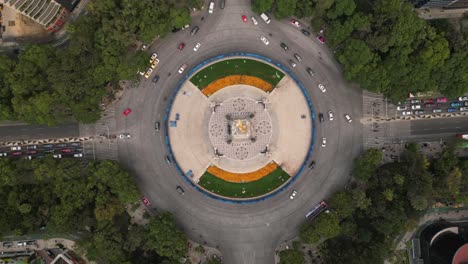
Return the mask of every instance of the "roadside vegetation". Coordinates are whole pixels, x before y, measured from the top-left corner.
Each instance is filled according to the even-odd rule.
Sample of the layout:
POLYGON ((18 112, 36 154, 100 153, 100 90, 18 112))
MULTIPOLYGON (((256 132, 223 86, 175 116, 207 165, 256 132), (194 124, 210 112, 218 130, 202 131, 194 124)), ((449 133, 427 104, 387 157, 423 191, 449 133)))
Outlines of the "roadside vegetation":
POLYGON ((173 263, 187 253, 187 240, 184 234, 177 228, 173 217, 167 213, 163 213, 151 219, 146 227, 130 224, 130 219, 125 210, 126 204, 139 204, 139 194, 131 177, 114 162, 106 161, 94 163, 84 163, 75 159, 55 159, 47 157, 42 160, 20 160, 0 159, 0 209, 2 217, 0 219, 0 236, 11 235, 19 236, 31 234, 40 234, 45 237, 58 234, 79 236, 78 244, 87 251, 87 258, 101 264, 121 263, 125 264, 156 263, 173 263))
POLYGON ((411 4, 403 0, 378 0, 374 1, 348 0, 328 0, 320 1, 298 0, 253 0, 252 6, 253 10, 260 13, 269 10, 274 10, 274 14, 279 20, 292 15, 309 20, 313 28, 317 33, 322 28, 327 39, 327 46, 334 50, 338 61, 343 65, 345 78, 358 83, 363 89, 378 93, 382 93, 394 102, 404 100, 410 93, 435 91, 450 97, 459 96, 468 92, 468 32, 464 29, 455 29, 446 23, 437 21, 429 23, 417 17, 411 4))
POLYGON ((147 70, 148 54, 139 49, 141 43, 149 43, 157 36, 163 37, 174 28, 179 28, 190 23, 189 8, 200 4, 197 0, 178 2, 167 0, 160 1, 144 0, 137 1, 119 0, 101 0, 89 2, 89 12, 81 17, 73 24, 66 25, 70 38, 65 47, 55 48, 48 45, 30 45, 16 56, 10 57, 0 54, 0 120, 21 120, 30 123, 53 125, 70 119, 89 124, 99 119, 101 114, 100 104, 105 96, 110 101, 119 84, 119 80, 132 80, 136 78, 138 70, 147 70))
POLYGON ((321 244, 321 252, 327 263, 382 263, 386 259, 394 255, 395 245, 395 239, 403 233, 416 227, 419 219, 430 206, 437 202, 445 203, 451 201, 454 197, 460 202, 466 202, 468 198, 468 160, 456 158, 453 147, 448 147, 438 159, 432 160, 421 154, 415 144, 409 144, 398 162, 381 165, 382 154, 380 150, 370 149, 356 160, 353 174, 355 181, 348 189, 336 193, 329 200, 330 212, 319 215, 314 221, 305 223, 301 230, 300 237, 304 243, 321 244))

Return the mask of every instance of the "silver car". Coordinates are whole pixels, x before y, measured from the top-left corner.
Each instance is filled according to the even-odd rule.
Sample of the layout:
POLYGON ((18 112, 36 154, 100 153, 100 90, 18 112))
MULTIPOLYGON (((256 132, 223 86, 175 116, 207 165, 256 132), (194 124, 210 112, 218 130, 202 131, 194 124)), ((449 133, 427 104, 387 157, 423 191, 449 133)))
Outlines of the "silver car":
POLYGON ((294 56, 300 63, 302 60, 302 58, 296 53, 295 52, 294 56))
POLYGON ((318 88, 324 93, 326 92, 326 89, 323 84, 318 84, 318 88))
POLYGON ((322 138, 322 142, 321 146, 324 147, 326 147, 326 138, 324 138, 326 137, 322 138))
POLYGON ((330 121, 333 121, 334 117, 334 116, 332 111, 328 111, 328 116, 330 121))
POLYGON ((267 38, 263 36, 261 36, 260 39, 264 44, 268 46, 269 44, 269 42, 267 38))

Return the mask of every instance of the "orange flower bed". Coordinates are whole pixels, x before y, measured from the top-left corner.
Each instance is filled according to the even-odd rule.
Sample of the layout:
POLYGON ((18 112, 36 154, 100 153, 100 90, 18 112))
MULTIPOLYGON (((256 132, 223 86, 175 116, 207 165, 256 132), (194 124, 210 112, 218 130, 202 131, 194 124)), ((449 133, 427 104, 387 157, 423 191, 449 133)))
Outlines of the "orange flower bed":
POLYGON ((257 77, 245 75, 229 75, 231 76, 224 77, 212 82, 200 91, 206 96, 208 96, 213 94, 219 90, 231 85, 240 84, 244 84, 253 86, 267 92, 272 90, 273 88, 271 84, 257 77))
POLYGON ((245 173, 234 173, 221 169, 214 165, 209 167, 207 170, 210 174, 229 182, 241 183, 244 182, 249 182, 261 179, 277 169, 278 165, 274 162, 270 162, 269 164, 258 170, 253 172, 245 173))

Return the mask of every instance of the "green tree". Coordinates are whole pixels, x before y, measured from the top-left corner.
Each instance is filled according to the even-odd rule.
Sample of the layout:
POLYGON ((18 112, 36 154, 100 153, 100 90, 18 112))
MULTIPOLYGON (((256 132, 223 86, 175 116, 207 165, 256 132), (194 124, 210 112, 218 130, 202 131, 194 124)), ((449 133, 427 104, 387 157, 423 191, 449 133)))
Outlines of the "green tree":
POLYGON ((343 219, 348 217, 354 212, 355 208, 354 204, 353 203, 353 198, 351 194, 347 192, 341 191, 336 193, 332 196, 332 197, 329 202, 330 207, 334 209, 337 213, 339 217, 343 219))
POLYGON ((366 193, 364 191, 356 189, 356 190, 353 191, 353 197, 355 205, 358 208, 364 210, 371 206, 372 202, 370 198, 366 197, 366 193))
POLYGON ((260 13, 265 12, 271 9, 274 2, 274 0, 253 0, 252 3, 252 10, 257 13, 260 13))
POLYGON ((329 9, 327 13, 328 18, 332 19, 336 19, 338 17, 343 15, 347 16, 351 16, 355 10, 356 6, 355 2, 352 0, 341 0, 337 2, 335 2, 334 8, 329 9))
POLYGON ((356 159, 355 161, 355 165, 353 171, 355 177, 362 180, 367 180, 373 175, 375 171, 382 161, 382 151, 378 149, 368 149, 363 155, 363 156, 356 159))
POLYGON ((275 18, 280 19, 287 17, 293 15, 296 9, 296 5, 298 0, 276 0, 275 18))
POLYGON ((177 228, 175 221, 172 215, 168 213, 163 213, 155 218, 151 219, 148 225, 147 238, 146 248, 156 251, 158 255, 169 258, 174 260, 178 260, 186 254, 187 250, 187 239, 183 233, 177 228))
POLYGON ((280 258, 280 264, 301 264, 305 263, 304 256, 303 252, 295 249, 288 249, 280 252, 279 256, 280 258))

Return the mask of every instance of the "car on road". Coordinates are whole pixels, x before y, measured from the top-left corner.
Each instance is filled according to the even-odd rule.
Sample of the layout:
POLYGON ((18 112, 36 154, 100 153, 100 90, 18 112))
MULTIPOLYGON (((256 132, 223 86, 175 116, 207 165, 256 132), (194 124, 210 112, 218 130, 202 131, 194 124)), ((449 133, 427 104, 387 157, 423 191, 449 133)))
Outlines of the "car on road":
POLYGON ((300 63, 302 60, 301 56, 299 54, 295 53, 294 56, 300 63))
POLYGON ((326 41, 325 37, 318 35, 317 34, 317 39, 321 44, 325 44, 326 42, 326 41))
POLYGON ((447 112, 450 113, 455 112, 458 110, 455 108, 447 108, 447 112))
POLYGON ((436 97, 436 102, 439 103, 445 103, 449 100, 447 98, 443 97, 438 97, 437 99, 436 97))
POLYGON ((149 62, 152 63, 157 57, 157 53, 152 53, 152 56, 151 54, 149 62))
POLYGON ((178 73, 181 74, 182 74, 187 67, 187 64, 184 64, 179 68, 178 73))
POLYGON ((12 151, 17 151, 22 149, 21 146, 13 146, 9 149, 12 151))
POLYGON ((211 1, 209 5, 209 9, 208 10, 209 14, 212 14, 214 11, 214 5, 215 5, 213 1, 211 1))
POLYGON ((152 80, 153 83, 157 83, 160 77, 158 76, 160 75, 155 75, 152 80))
POLYGON ((311 162, 308 167, 310 169, 314 169, 315 167, 315 161, 311 161, 311 162))
POLYGON ((64 149, 59 150, 63 153, 71 153, 72 151, 72 149, 68 148, 64 149))
POLYGON ((307 213, 305 217, 308 219, 312 219, 317 216, 321 213, 326 210, 328 206, 326 202, 325 201, 321 201, 319 204, 315 205, 313 209, 312 209, 307 213))
POLYGON ((421 103, 421 100, 417 99, 414 99, 410 100, 410 103, 413 104, 417 104, 421 103))
POLYGON ((13 151, 15 152, 11 152, 12 156, 22 156, 23 155, 22 151, 13 151))
POLYGON ((152 68, 148 68, 148 69, 145 74, 144 76, 147 80, 149 78, 153 71, 153 69, 152 68))
POLYGON ((411 105, 411 108, 412 110, 421 109, 421 105, 411 105))
POLYGON ((434 109, 431 111, 434 113, 441 113, 442 111, 442 109, 438 108, 434 109))
POLYGON ((196 26, 191 30, 191 34, 190 32, 191 36, 193 36, 199 31, 199 27, 197 26, 196 26))
POLYGON ((328 116, 330 121, 333 121, 334 117, 334 116, 332 111, 328 111, 328 116))
POLYGON ((397 106, 397 110, 400 111, 406 110, 409 108, 406 106, 397 106))
POLYGON ((124 134, 120 134, 119 137, 121 139, 126 139, 131 138, 131 135, 128 133, 122 133, 124 134))
POLYGON ((410 115, 413 113, 410 111, 403 111, 401 114, 404 116, 410 115))
POLYGON ((54 157, 53 158, 59 159, 63 157, 62 156, 61 154, 56 154, 52 156, 54 157))
POLYGON ((199 47, 200 49, 201 43, 198 43, 194 46, 193 51, 197 52, 195 51, 198 51, 199 47))
POLYGON ((460 107, 461 105, 461 103, 459 102, 454 102, 450 103, 450 106, 453 107, 460 107))
POLYGON ((160 129, 160 122, 155 122, 155 123, 154 127, 156 131, 159 131, 160 129))
POLYGON ((178 50, 181 51, 184 49, 185 45, 185 43, 180 43, 178 46, 178 50))
POLYGON ((161 61, 157 58, 154 60, 153 61, 150 66, 152 68, 150 69, 155 69, 159 63, 161 61))
POLYGON ((326 138, 324 138, 326 137, 322 138, 322 142, 321 146, 324 147, 326 147, 326 138))
POLYGON ((309 67, 307 67, 306 70, 307 71, 309 75, 313 77, 315 74, 315 72, 309 67))
POLYGON ((258 25, 258 22, 256 18, 252 16, 251 19, 254 25, 258 25))
POLYGON ((248 20, 246 16, 244 15, 241 16, 243 22, 246 23, 248 22, 248 20))
POLYGON ((350 116, 351 115, 345 114, 345 118, 348 123, 352 122, 352 120, 350 116))
POLYGON ((301 26, 300 22, 294 19, 292 19, 291 18, 290 23, 296 27, 300 28, 301 26))
POLYGON ((423 110, 418 110, 414 111, 415 116, 416 115, 420 115, 425 113, 425 111, 423 110))
POLYGON ((468 96, 462 96, 457 98, 459 99, 457 100, 462 101, 468 101, 468 96))
POLYGON ((172 162, 169 156, 166 156, 165 158, 165 162, 168 164, 171 164, 172 162))
POLYGON ((296 197, 297 193, 297 191, 296 190, 292 190, 294 191, 290 194, 289 198, 292 200, 296 197))
POLYGON ((128 108, 124 110, 123 115, 126 116, 127 116, 133 111, 129 108, 128 108))
POLYGON ((29 145, 25 147, 27 148, 25 149, 37 149, 37 145, 29 145))
POLYGON ((37 154, 39 152, 36 150, 28 150, 26 153, 26 154, 31 155, 37 154))
POLYGON ((280 45, 286 52, 289 48, 284 42, 281 42, 280 45))
POLYGON ((326 89, 323 84, 318 84, 318 88, 324 93, 326 92, 326 89))
POLYGON ((74 159, 75 158, 79 158, 83 157, 83 154, 81 153, 77 153, 73 154, 74 159))
POLYGON ((176 189, 179 193, 180 195, 184 195, 185 191, 179 186, 177 186, 176 189))
POLYGON ((288 61, 291 66, 291 67, 295 68, 296 67, 296 63, 294 61, 290 60, 288 61))
POLYGON ((301 29, 301 31, 304 35, 309 36, 310 36, 310 32, 304 29, 301 29))
POLYGON ((324 120, 324 118, 323 113, 319 113, 319 120, 321 124, 324 120))
POLYGON ((425 102, 424 107, 428 108, 432 108, 436 106, 436 104, 434 103, 426 103, 425 102))
POLYGON ((147 197, 143 196, 141 199, 143 203, 145 206, 149 206, 150 204, 149 199, 148 201, 147 197))
POLYGON ((460 107, 459 110, 463 112, 466 111, 468 111, 468 107, 460 107))
POLYGON ((263 36, 261 36, 260 39, 265 45, 269 45, 269 42, 267 38, 263 36))

